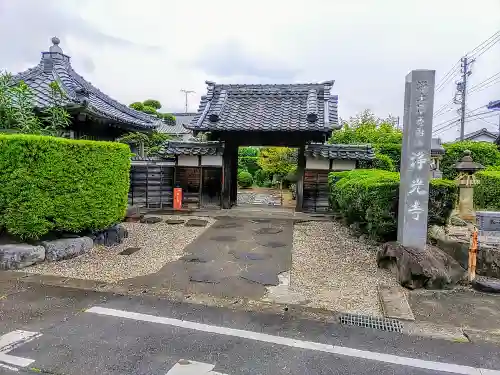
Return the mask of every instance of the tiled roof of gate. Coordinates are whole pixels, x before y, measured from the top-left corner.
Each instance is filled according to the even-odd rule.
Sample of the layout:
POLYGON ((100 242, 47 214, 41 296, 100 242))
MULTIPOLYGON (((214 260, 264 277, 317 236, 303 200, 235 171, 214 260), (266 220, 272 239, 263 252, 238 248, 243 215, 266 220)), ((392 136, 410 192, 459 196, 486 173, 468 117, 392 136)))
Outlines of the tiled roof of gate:
POLYGON ((204 156, 211 155, 222 155, 224 148, 224 144, 221 142, 177 142, 171 141, 166 143, 160 152, 162 156, 163 155, 200 155, 204 156))
POLYGON ((445 150, 441 143, 441 142, 440 138, 432 138, 431 141, 431 156, 435 156, 440 155, 445 153, 445 150))
POLYGON ((229 85, 206 82, 208 86, 207 95, 202 97, 197 115, 186 128, 196 131, 316 131, 328 133, 335 129, 339 128, 338 113, 338 96, 329 94, 335 81, 330 81, 322 83, 296 84, 281 84, 277 85, 267 84, 239 84, 229 85))
POLYGON ((305 153, 313 157, 322 157, 330 159, 359 160, 372 160, 375 156, 372 146, 368 144, 364 145, 340 144, 310 144, 306 146, 305 153))
POLYGON ((137 111, 118 102, 102 92, 74 71, 71 65, 69 56, 65 55, 60 47, 58 38, 54 37, 49 52, 42 52, 42 58, 38 65, 14 76, 14 82, 24 81, 31 89, 35 96, 35 106, 41 109, 50 105, 50 94, 51 90, 49 85, 53 82, 57 82, 66 96, 61 103, 66 106, 84 107, 89 113, 119 125, 125 125, 137 129, 153 129, 162 124, 160 120, 150 115, 137 111))

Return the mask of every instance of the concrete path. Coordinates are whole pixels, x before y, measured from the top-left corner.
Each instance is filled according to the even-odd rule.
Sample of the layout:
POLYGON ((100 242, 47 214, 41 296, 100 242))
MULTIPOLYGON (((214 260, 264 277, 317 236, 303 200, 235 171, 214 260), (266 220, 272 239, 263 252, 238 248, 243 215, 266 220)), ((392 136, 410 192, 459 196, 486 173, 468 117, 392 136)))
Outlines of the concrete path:
POLYGON ((451 326, 460 327, 468 338, 473 341, 480 340, 488 340, 500 343, 500 295, 477 292, 468 288, 457 288, 453 290, 443 291, 432 291, 424 290, 414 291, 409 293, 409 299, 410 305, 416 320, 420 322, 430 322, 436 326, 451 326))
POLYGON ((175 304, 153 298, 132 298, 72 291, 68 289, 38 286, 36 290, 11 293, 0 301, 1 312, 6 304, 17 306, 2 316, 2 322, 13 322, 0 336, 0 343, 7 344, 0 347, 0 374, 20 374, 37 373, 67 375, 119 374, 136 375, 190 375, 209 374, 213 375, 338 374, 479 374, 500 375, 499 347, 486 344, 461 344, 431 339, 420 339, 387 332, 300 319, 288 314, 272 315, 185 304, 175 304), (16 316, 33 310, 39 312, 23 322, 16 322, 16 316), (78 306, 69 304, 64 312, 56 307, 74 299, 79 300, 78 306))
POLYGON ((293 238, 293 221, 289 220, 257 219, 253 220, 245 219, 221 218, 193 242, 184 249, 184 256, 178 260, 167 264, 156 274, 125 280, 119 284, 135 287, 154 288, 167 288, 187 294, 200 293, 221 297, 229 297, 259 299, 266 293, 266 286, 279 285, 278 275, 290 269, 291 265, 291 254, 293 238))

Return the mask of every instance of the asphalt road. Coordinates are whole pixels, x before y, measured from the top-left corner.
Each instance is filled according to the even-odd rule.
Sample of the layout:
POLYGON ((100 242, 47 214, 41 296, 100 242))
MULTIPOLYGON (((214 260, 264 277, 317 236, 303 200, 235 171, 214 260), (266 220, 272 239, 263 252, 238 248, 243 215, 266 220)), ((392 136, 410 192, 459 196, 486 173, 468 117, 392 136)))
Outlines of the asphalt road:
POLYGON ((171 302, 150 298, 132 298, 43 286, 5 288, 0 296, 0 374, 19 374, 34 373, 78 375, 109 374, 179 375, 302 374, 500 374, 500 348, 489 344, 452 343, 447 341, 413 337, 385 332, 300 319, 287 315, 270 315, 171 302), (498 371, 484 371, 479 368, 498 371))

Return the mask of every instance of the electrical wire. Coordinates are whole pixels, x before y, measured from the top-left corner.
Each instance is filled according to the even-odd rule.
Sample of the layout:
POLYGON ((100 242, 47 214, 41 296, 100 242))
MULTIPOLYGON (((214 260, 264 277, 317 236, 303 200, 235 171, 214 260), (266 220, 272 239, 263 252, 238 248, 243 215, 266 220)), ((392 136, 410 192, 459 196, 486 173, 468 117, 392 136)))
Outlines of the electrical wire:
POLYGON ((477 54, 481 51, 481 54, 485 52, 485 48, 489 49, 493 45, 499 40, 500 36, 500 30, 499 30, 482 42, 472 50, 467 53, 467 56, 471 56, 471 58, 473 54, 477 54))
POLYGON ((475 85, 469 88, 468 93, 472 92, 478 88, 480 88, 485 85, 493 82, 490 81, 495 81, 498 79, 500 79, 500 71, 496 73, 482 81, 475 85))
POLYGON ((436 86, 435 91, 437 93, 441 91, 447 84, 450 80, 454 78, 454 73, 456 73, 460 68, 460 64, 461 60, 459 59, 451 68, 441 79, 436 86))
POLYGON ((493 86, 494 86, 500 82, 500 77, 499 77, 493 81, 479 87, 470 92, 469 93, 469 94, 474 93, 476 93, 484 90, 493 86))

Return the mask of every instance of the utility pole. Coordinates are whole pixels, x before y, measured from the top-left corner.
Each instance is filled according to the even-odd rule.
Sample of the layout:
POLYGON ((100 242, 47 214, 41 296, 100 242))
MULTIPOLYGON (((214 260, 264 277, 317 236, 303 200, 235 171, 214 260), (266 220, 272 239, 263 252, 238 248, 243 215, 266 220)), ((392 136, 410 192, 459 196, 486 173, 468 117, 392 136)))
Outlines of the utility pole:
POLYGON ((457 104, 460 104, 460 141, 464 140, 465 130, 465 118, 466 106, 467 84, 467 79, 472 73, 471 69, 470 71, 471 64, 476 60, 474 59, 469 60, 468 56, 464 56, 461 60, 461 64, 462 80, 459 82, 457 82, 457 91, 454 102, 457 104), (460 99, 457 99, 457 93, 460 99))
POLYGON ((188 111, 188 95, 192 93, 195 93, 195 91, 182 89, 180 91, 184 93, 185 97, 185 113, 189 112, 188 111))

